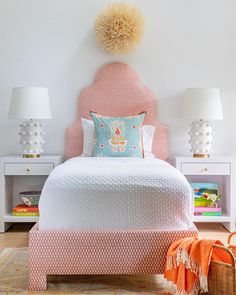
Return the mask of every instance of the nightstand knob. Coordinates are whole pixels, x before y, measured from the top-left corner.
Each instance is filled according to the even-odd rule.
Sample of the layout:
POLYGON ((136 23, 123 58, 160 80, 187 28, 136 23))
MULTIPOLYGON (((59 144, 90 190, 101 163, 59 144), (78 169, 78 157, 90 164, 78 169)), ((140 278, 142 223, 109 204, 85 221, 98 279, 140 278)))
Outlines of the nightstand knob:
POLYGON ((201 171, 203 172, 207 172, 208 170, 208 168, 206 166, 204 169, 203 167, 201 171))
POLYGON ((30 168, 27 167, 26 170, 28 172, 32 171, 30 169, 30 168))

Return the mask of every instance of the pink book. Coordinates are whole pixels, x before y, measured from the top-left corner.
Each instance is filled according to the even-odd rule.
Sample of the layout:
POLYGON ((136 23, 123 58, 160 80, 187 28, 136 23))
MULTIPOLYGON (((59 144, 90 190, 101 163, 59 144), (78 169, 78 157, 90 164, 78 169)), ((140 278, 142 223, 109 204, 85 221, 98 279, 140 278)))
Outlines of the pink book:
POLYGON ((219 207, 216 208, 212 207, 195 207, 194 211, 197 212, 221 212, 221 208, 219 207))

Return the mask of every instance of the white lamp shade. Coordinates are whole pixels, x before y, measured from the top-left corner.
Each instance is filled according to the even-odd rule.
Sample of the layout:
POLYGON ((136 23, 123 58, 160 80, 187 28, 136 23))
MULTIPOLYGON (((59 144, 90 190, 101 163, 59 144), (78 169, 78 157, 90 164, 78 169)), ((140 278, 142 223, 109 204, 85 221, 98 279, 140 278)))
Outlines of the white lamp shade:
POLYGON ((48 119, 52 118, 51 113, 49 98, 47 88, 37 87, 15 87, 12 91, 11 101, 9 111, 8 118, 17 119, 48 119))
POLYGON ((183 99, 182 112, 182 117, 189 119, 196 120, 202 119, 203 120, 223 120, 223 115, 221 102, 220 93, 219 89, 209 88, 187 88, 183 99))

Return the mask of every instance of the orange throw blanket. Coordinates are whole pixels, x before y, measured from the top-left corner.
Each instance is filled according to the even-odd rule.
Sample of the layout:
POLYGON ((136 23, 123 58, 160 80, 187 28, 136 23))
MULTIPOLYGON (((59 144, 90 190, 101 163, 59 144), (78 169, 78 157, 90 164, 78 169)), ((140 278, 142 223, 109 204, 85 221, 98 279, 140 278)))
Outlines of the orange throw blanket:
POLYGON ((210 262, 213 261, 220 261, 226 263, 231 263, 230 257, 224 250, 212 247, 216 244, 223 245, 220 241, 214 240, 200 240, 196 238, 188 238, 180 240, 174 242, 170 247, 167 254, 166 269, 165 267, 164 277, 169 281, 170 287, 170 293, 177 295, 197 295, 199 291, 206 292, 208 291, 208 284, 207 280, 210 262))

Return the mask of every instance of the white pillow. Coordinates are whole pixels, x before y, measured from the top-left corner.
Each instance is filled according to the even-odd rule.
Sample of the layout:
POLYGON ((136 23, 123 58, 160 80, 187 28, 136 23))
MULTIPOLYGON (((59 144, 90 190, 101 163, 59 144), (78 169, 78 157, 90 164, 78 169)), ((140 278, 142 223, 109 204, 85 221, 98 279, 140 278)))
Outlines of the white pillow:
MULTIPOLYGON (((94 124, 92 120, 87 120, 89 119, 82 118, 81 121, 82 121, 83 135, 83 152, 81 156, 88 157, 92 156, 93 146, 94 148, 95 131, 94 124)), ((145 158, 152 158, 156 157, 152 154, 152 146, 153 138, 155 130, 156 127, 152 125, 143 125, 142 127, 143 137, 144 157, 145 158)))
POLYGON ((144 125, 142 126, 143 138, 143 142, 144 154, 144 158, 150 158, 155 157, 152 153, 152 148, 153 138, 155 130, 156 127, 152 125, 144 125))
POLYGON ((89 157, 92 156, 93 146, 94 146, 95 130, 93 121, 82 118, 81 121, 82 121, 83 137, 83 152, 81 156, 89 157))

